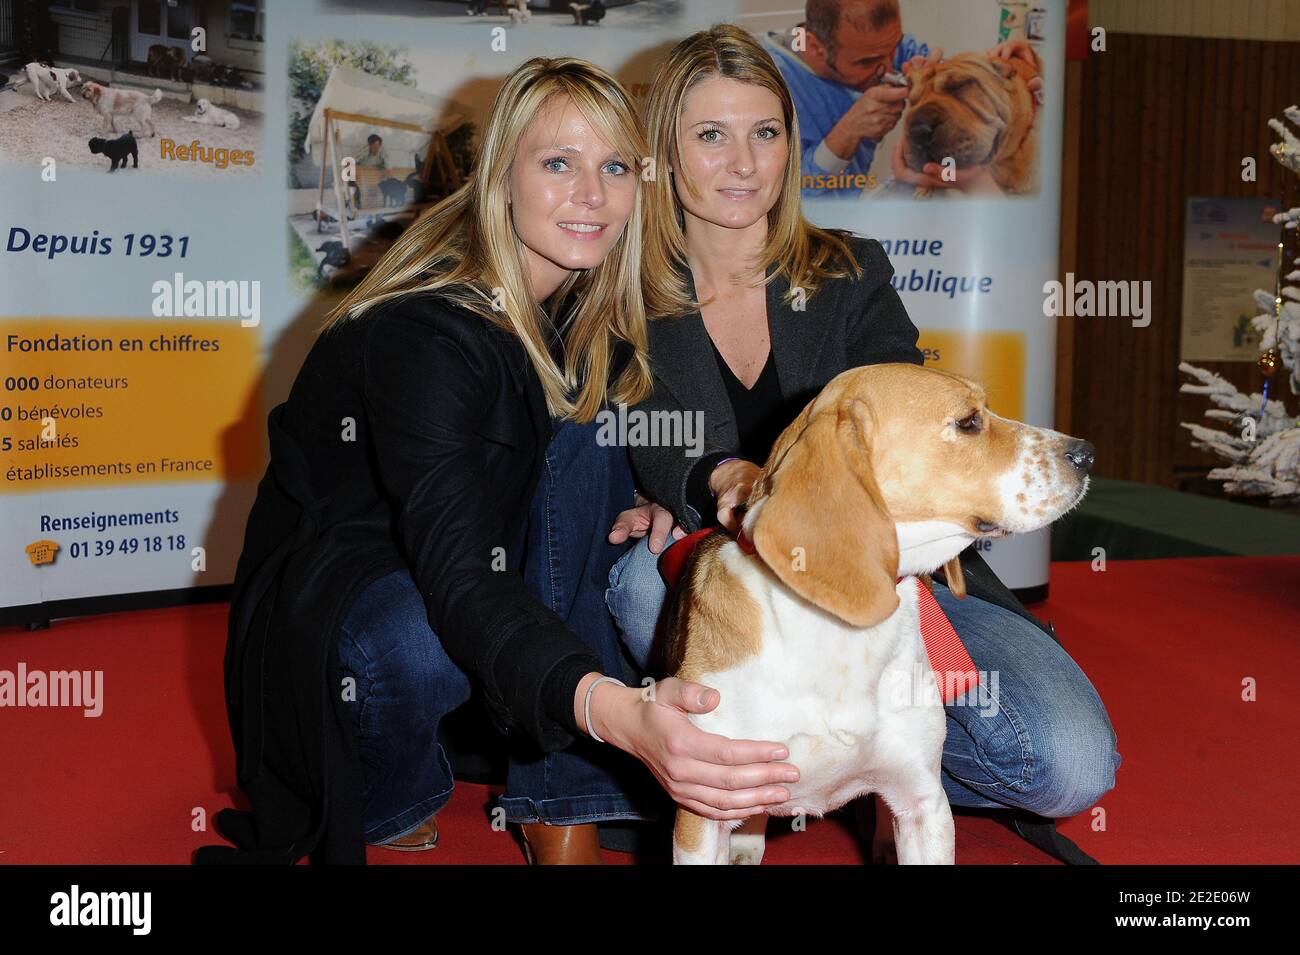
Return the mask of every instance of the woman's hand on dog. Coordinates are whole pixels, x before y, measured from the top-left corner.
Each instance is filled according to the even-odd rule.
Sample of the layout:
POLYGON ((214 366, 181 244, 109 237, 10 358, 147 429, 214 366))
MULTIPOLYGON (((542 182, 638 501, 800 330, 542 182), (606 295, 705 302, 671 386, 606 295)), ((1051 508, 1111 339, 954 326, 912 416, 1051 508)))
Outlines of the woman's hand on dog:
POLYGON ((656 503, 650 501, 637 492, 635 496, 636 506, 620 513, 613 524, 607 540, 613 544, 622 543, 630 538, 638 539, 649 534, 650 539, 648 545, 652 554, 659 554, 663 549, 670 532, 675 540, 686 535, 686 531, 679 525, 675 525, 671 512, 656 503))
POLYGON ((741 515, 736 512, 737 506, 747 502, 753 486, 762 470, 757 464, 741 459, 732 459, 714 468, 709 477, 709 486, 717 501, 717 521, 734 536, 739 530, 741 515))
MULTIPOLYGON (((772 741, 736 740, 703 731, 690 722, 687 713, 708 713, 720 703, 720 692, 700 684, 669 677, 645 688, 629 688, 603 682, 591 694, 591 724, 599 737, 643 761, 675 802, 698 815, 713 819, 735 819, 763 813, 791 798, 784 784, 798 780, 798 768, 780 761, 789 756, 786 746, 772 741)), ((582 726, 586 688, 599 674, 590 673, 579 684, 575 698, 575 716, 582 726)))

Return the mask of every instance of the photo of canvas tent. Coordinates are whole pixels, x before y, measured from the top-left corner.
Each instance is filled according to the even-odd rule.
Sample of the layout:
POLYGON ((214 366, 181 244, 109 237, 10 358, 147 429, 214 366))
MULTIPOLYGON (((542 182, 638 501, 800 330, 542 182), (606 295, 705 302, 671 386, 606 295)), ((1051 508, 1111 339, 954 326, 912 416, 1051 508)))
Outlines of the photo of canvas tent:
POLYGON ((461 176, 452 159, 446 137, 469 119, 470 111, 448 99, 347 67, 335 66, 312 113, 302 148, 320 169, 316 206, 317 223, 337 218, 342 246, 355 252, 348 224, 359 216, 385 216, 448 195, 461 185, 461 176))

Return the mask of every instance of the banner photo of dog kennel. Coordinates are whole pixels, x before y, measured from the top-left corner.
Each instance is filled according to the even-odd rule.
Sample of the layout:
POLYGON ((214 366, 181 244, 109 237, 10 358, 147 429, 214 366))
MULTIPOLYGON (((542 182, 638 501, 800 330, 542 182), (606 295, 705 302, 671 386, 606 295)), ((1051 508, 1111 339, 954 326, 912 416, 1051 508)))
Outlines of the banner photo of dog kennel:
POLYGON ((65 166, 86 165, 116 173, 120 168, 139 169, 142 157, 146 174, 217 175, 250 174, 260 151, 263 97, 259 83, 264 71, 261 4, 213 2, 115 4, 105 3, 7 4, 10 32, 41 29, 40 46, 56 35, 71 66, 51 66, 48 56, 5 66, 4 102, 0 112, 0 163, 30 165, 56 162, 65 166), (23 6, 48 7, 43 17, 23 14, 23 6))
MULTIPOLYGON (((1201 0, 718 0, 376 0, 0 0, 0 458, 0 763, 12 770, 0 811, 0 875, 43 863, 54 882, 20 919, 100 925, 111 915, 72 866, 270 864, 757 864, 776 866, 922 864, 1077 867, 1066 906, 1108 926, 1123 918, 1247 920, 1261 902, 1233 894, 1192 906, 1183 893, 1247 889, 1266 867, 1300 861, 1285 677, 1300 599, 1299 212, 1300 2, 1254 4, 1238 19, 1201 0)), ((133 897, 118 923, 162 935, 173 912, 133 897)), ((177 891, 140 869, 151 892, 177 891)))

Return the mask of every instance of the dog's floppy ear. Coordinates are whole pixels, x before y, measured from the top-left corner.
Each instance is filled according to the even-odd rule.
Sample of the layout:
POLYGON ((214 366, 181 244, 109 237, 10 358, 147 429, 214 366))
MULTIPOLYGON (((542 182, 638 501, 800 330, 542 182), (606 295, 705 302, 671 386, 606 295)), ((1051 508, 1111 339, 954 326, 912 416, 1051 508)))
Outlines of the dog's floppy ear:
POLYGON ((749 509, 754 515, 750 533, 759 556, 784 584, 812 603, 854 626, 867 627, 883 621, 897 609, 896 580, 899 556, 897 534, 893 520, 888 513, 870 465, 871 413, 863 401, 856 399, 811 415, 812 405, 782 434, 750 499, 749 509))

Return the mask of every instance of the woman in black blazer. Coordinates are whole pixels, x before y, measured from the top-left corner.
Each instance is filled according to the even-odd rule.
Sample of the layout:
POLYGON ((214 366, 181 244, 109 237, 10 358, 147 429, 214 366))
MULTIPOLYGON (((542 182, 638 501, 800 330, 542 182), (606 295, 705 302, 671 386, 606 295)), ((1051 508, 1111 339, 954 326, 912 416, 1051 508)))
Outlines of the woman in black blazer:
MULTIPOLYGON (((745 500, 776 437, 832 377, 852 367, 878 362, 923 362, 917 332, 890 281, 894 272, 879 242, 811 226, 800 213, 798 123, 789 90, 768 53, 745 30, 724 24, 685 39, 674 48, 656 73, 646 111, 651 151, 658 168, 671 171, 648 185, 646 298, 655 393, 638 407, 645 412, 702 412, 706 432, 703 447, 635 446, 630 450, 641 490, 654 501, 612 528, 610 540, 623 541, 631 528, 650 531, 610 571, 607 599, 633 658, 646 668, 665 591, 655 564, 667 539, 715 522, 735 531, 734 507, 745 500)), ((959 601, 940 585, 935 594, 980 669, 998 676, 997 699, 950 703, 943 783, 953 805, 1020 808, 1046 818, 1080 813, 1111 788, 1120 759, 1106 711, 1090 682, 1055 639, 1002 585, 972 547, 961 555, 970 597, 959 601)), ((877 804, 879 851, 889 834, 888 814, 877 804)), ((1053 832, 1047 841, 1060 850, 1066 841, 1053 832)))
POLYGON ((731 742, 695 729, 684 714, 710 710, 718 699, 698 685, 665 680, 653 695, 621 685, 616 636, 603 601, 604 580, 617 551, 604 537, 611 522, 633 503, 633 484, 625 450, 596 441, 595 416, 608 400, 637 402, 650 391, 639 283, 642 218, 638 171, 645 148, 630 100, 608 73, 580 60, 535 58, 505 80, 486 123, 476 171, 462 189, 420 218, 330 315, 285 401, 269 415, 271 461, 250 515, 232 597, 225 684, 240 783, 253 801, 253 814, 222 813, 218 825, 252 859, 285 863, 313 851, 327 861, 363 862, 365 843, 424 850, 438 840, 434 815, 451 796, 451 770, 436 737, 439 721, 478 686, 495 726, 513 736, 504 818, 523 826, 526 852, 537 862, 600 862, 595 821, 644 818, 649 798, 663 796, 639 762, 598 744, 606 741, 643 762, 680 802, 715 818, 743 817, 788 797, 784 747, 756 741, 731 742))

